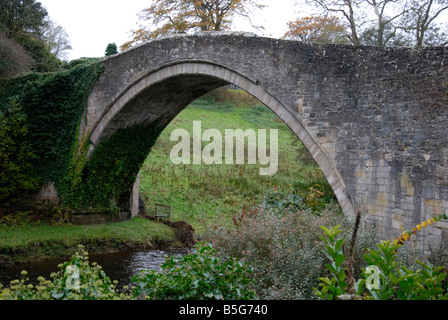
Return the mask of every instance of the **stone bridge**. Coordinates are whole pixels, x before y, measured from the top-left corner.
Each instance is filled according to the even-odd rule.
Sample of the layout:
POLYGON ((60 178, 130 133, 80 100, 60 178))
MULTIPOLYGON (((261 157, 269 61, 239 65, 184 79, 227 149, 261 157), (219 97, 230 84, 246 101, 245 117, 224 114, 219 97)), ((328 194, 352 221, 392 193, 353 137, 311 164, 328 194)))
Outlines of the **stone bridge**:
MULTIPOLYGON (((157 122, 162 129, 184 108, 197 98, 214 89, 229 84, 235 84, 257 98, 280 117, 304 144, 320 167, 334 191, 345 214, 352 217, 359 208, 365 211, 365 223, 378 228, 383 238, 393 240, 404 230, 410 229, 422 221, 448 210, 448 108, 447 97, 448 75, 448 48, 418 48, 351 47, 347 45, 313 44, 259 37, 241 33, 206 33, 197 35, 169 37, 150 42, 104 60, 105 69, 89 97, 87 113, 82 124, 82 132, 89 132, 92 143, 89 156, 93 154, 101 141, 121 128, 157 122)), ((448 222, 438 221, 437 225, 418 233, 418 245, 426 252, 434 242, 438 245, 448 239, 448 222)))

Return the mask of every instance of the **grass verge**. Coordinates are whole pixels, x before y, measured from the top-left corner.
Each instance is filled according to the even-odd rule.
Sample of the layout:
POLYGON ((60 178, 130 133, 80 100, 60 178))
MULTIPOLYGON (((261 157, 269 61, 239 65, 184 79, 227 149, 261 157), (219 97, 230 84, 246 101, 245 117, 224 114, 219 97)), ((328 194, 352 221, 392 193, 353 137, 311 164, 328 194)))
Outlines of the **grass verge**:
POLYGON ((0 265, 7 265, 57 257, 68 257, 73 254, 78 244, 83 244, 90 253, 94 253, 151 248, 173 244, 176 238, 173 228, 158 222, 148 220, 140 217, 136 217, 128 221, 99 225, 73 225, 69 224, 59 225, 32 225, 16 227, 0 227, 0 265))

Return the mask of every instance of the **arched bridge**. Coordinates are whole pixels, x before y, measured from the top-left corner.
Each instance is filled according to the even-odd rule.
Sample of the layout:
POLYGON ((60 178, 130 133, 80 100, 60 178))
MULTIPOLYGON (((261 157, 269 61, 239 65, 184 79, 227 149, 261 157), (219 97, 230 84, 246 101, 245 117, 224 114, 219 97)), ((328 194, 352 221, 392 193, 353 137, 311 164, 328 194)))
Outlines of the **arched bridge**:
MULTIPOLYGON (((89 134, 92 144, 88 155, 93 156, 101 142, 119 129, 156 123, 162 129, 188 104, 209 91, 228 84, 235 84, 257 98, 280 117, 306 146, 323 172, 334 191, 345 214, 352 215, 359 209, 366 210, 365 223, 376 226, 388 240, 423 221, 448 210, 448 108, 447 97, 448 75, 448 48, 417 48, 352 47, 347 45, 313 44, 251 36, 237 33, 212 33, 198 35, 169 37, 150 42, 107 59, 103 62, 105 69, 89 97, 87 111, 81 129, 89 134)), ((436 226, 418 234, 427 251, 432 240, 448 239, 448 222, 439 221, 436 226)))

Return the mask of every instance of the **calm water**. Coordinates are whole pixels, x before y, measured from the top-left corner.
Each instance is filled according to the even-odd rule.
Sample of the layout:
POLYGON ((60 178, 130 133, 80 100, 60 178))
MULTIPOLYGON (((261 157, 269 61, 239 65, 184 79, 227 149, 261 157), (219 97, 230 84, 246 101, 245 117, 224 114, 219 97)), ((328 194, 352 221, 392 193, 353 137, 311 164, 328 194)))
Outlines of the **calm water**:
MULTIPOLYGON (((186 249, 180 248, 168 248, 161 250, 156 250, 133 252, 125 252, 102 254, 95 254, 89 255, 89 263, 97 262, 103 269, 108 277, 112 280, 118 280, 120 286, 130 283, 133 276, 138 274, 142 270, 155 270, 160 271, 160 267, 165 261, 167 256, 178 255, 182 255, 186 253, 186 249)), ((26 270, 31 283, 37 283, 37 277, 42 276, 51 281, 50 274, 58 270, 57 264, 67 261, 56 259, 10 268, 0 268, 0 283, 9 287, 9 281, 21 278, 20 274, 22 270, 26 270)))

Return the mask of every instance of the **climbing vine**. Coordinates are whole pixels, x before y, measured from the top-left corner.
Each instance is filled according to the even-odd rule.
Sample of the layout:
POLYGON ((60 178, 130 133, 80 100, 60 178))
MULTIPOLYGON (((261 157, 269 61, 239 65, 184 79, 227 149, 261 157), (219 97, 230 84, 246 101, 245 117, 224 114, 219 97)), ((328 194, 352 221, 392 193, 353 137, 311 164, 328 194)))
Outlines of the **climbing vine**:
POLYGON ((60 192, 60 196, 63 201, 67 198, 66 191, 71 188, 66 186, 73 183, 66 177, 72 177, 73 149, 78 147, 79 131, 80 122, 87 105, 87 99, 97 78, 103 70, 102 63, 85 59, 79 62, 68 64, 60 71, 52 73, 33 73, 10 80, 0 91, 0 110, 4 113, 14 107, 18 108, 26 118, 27 138, 32 153, 36 155, 30 162, 36 170, 43 183, 54 182, 56 187, 60 192))
POLYGON ((133 127, 119 130, 101 141, 89 160, 86 154, 91 146, 88 132, 80 132, 82 118, 87 106, 87 99, 97 78, 104 68, 100 62, 83 59, 64 65, 64 71, 42 74, 31 74, 11 80, 0 92, 0 110, 9 110, 16 106, 23 113, 28 133, 27 138, 31 151, 37 156, 30 159, 42 183, 54 183, 62 204, 68 208, 77 209, 83 208, 96 210, 113 209, 114 204, 119 205, 129 200, 129 194, 141 166, 160 133, 157 124, 133 127))
POLYGON ((0 110, 0 207, 10 208, 22 200, 23 193, 37 191, 39 184, 39 178, 31 163, 36 157, 32 151, 29 143, 27 139, 28 135, 28 131, 26 125, 26 117, 16 103, 13 103, 10 109, 4 111, 0 110))
POLYGON ((152 147, 160 134, 160 131, 155 124, 144 126, 136 126, 119 130, 109 137, 104 139, 96 149, 87 163, 85 153, 89 145, 81 141, 81 151, 80 156, 74 158, 72 162, 72 176, 69 178, 72 184, 68 195, 67 202, 73 206, 98 209, 107 208, 114 204, 118 204, 129 199, 120 199, 123 195, 128 197, 141 166, 145 160, 152 147))

